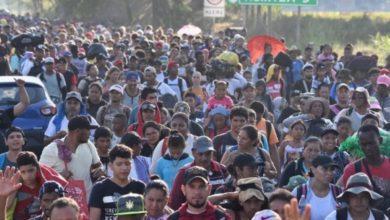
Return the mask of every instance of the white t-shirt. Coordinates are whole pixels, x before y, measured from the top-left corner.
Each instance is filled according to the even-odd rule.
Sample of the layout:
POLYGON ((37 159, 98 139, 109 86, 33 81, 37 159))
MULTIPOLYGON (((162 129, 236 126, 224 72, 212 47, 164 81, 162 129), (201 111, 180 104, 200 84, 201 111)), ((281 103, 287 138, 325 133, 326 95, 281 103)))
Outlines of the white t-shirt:
MULTIPOLYGON (((174 96, 176 96, 176 93, 175 92, 170 86, 163 82, 160 82, 156 85, 152 87, 154 88, 158 91, 159 95, 170 94, 174 96)), ((146 83, 145 86, 147 86, 146 83)))
POLYGON ((327 196, 322 198, 320 197, 319 197, 313 193, 312 198, 311 196, 310 203, 312 207, 313 207, 311 213, 311 220, 321 220, 325 219, 325 217, 331 213, 335 208, 332 201, 333 200, 333 196, 331 191, 330 190, 327 196))
MULTIPOLYGON (((152 159, 149 171, 150 171, 150 174, 155 174, 157 165, 157 161, 162 157, 161 153, 162 149, 162 144, 163 146, 164 139, 157 144, 157 145, 153 152, 152 159)), ((196 138, 194 135, 190 134, 189 133, 185 143, 186 145, 183 152, 188 154, 193 157, 192 152, 193 144, 196 138)), ((168 154, 168 148, 165 153, 166 154, 168 154)))
POLYGON ((180 101, 182 100, 181 95, 183 93, 187 90, 187 85, 185 80, 181 78, 182 84, 182 91, 180 91, 179 84, 179 78, 177 77, 176 79, 172 80, 171 81, 168 77, 167 80, 167 84, 175 93, 176 94, 181 94, 177 97, 178 99, 178 101, 180 101))
MULTIPOLYGON (((73 174, 72 178, 76 180, 83 180, 84 182, 87 194, 87 199, 88 199, 93 186, 92 181, 90 177, 90 169, 91 165, 98 163, 100 160, 96 148, 93 143, 89 141, 88 143, 83 143, 79 145, 74 153, 72 153, 72 157, 71 161, 67 164, 68 170, 73 174)), ((65 162, 58 157, 58 148, 56 143, 54 141, 43 149, 41 157, 39 162, 48 166, 54 169, 61 174, 65 169, 65 162)), ((65 137, 61 140, 64 141, 65 137)))
MULTIPOLYGON (((49 120, 48 126, 44 134, 45 136, 50 137, 54 136, 57 133, 55 125, 53 122, 54 119, 56 115, 49 120)), ((65 116, 61 122, 60 132, 61 131, 68 131, 68 125, 69 121, 66 116, 65 116)), ((91 125, 98 127, 100 127, 100 126, 95 119, 91 116, 89 116, 91 119, 91 125)), ((96 129, 91 129, 90 136, 90 140, 93 141, 94 139, 94 134, 96 129)))
MULTIPOLYGON (((333 212, 328 215, 325 219, 326 220, 337 220, 336 215, 337 217, 337 213, 335 209, 333 212)), ((370 210, 370 214, 367 220, 375 220, 375 219, 372 212, 370 210)), ((350 214, 349 210, 348 212, 348 216, 346 220, 354 220, 350 214)), ((388 220, 389 219, 385 216, 384 220, 388 220)))
POLYGON ((160 82, 164 82, 163 81, 165 77, 164 73, 162 70, 161 72, 156 74, 156 80, 160 82))

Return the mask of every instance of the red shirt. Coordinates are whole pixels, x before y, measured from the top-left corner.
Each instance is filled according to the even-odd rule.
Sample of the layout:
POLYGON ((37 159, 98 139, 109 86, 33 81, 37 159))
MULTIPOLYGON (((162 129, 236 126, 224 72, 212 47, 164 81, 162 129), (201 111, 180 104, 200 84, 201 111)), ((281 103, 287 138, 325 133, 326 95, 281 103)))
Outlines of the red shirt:
MULTIPOLYGON (((189 168, 190 167, 195 166, 195 162, 193 162, 188 165, 185 166, 180 169, 176 176, 171 190, 169 203, 169 207, 175 210, 177 210, 186 200, 185 196, 184 195, 181 190, 181 185, 184 184, 184 176, 185 170, 189 168)), ((212 193, 220 186, 224 184, 225 180, 229 174, 228 173, 225 167, 221 164, 215 161, 211 161, 211 165, 210 167, 211 169, 209 174, 210 182, 211 186, 212 184, 212 193)))
POLYGON ((202 213, 198 214, 192 214, 187 211, 188 207, 188 204, 186 203, 181 206, 177 212, 179 212, 179 217, 177 218, 172 218, 173 215, 177 214, 176 212, 171 215, 166 219, 169 220, 173 219, 186 220, 220 220, 224 219, 225 220, 231 220, 231 219, 230 215, 225 212, 223 218, 221 218, 217 219, 217 214, 216 216, 217 209, 211 202, 207 202, 206 209, 207 210, 202 213))

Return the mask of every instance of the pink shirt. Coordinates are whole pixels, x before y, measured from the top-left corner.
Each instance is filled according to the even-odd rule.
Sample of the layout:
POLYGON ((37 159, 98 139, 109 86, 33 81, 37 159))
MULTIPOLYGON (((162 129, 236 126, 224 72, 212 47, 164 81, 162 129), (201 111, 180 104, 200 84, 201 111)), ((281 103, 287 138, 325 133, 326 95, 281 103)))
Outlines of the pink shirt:
POLYGON ((209 101, 208 103, 207 110, 211 111, 213 109, 219 106, 223 107, 229 110, 233 107, 233 103, 232 99, 228 96, 225 96, 221 99, 216 99, 215 96, 212 96, 209 101))

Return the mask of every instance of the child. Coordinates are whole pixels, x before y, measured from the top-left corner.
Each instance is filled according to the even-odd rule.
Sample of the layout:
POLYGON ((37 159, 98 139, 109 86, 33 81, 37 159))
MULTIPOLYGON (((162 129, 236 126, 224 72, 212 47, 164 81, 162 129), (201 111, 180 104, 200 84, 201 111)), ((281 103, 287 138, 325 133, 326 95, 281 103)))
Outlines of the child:
POLYGON ((284 90, 285 84, 284 86, 284 81, 282 78, 282 67, 276 64, 272 64, 269 68, 267 72, 266 81, 266 88, 267 94, 271 95, 272 100, 276 98, 277 97, 284 97, 284 90))
POLYGON ((158 160, 156 168, 156 173, 160 178, 166 182, 170 191, 173 185, 174 179, 180 168, 184 165, 193 161, 193 158, 183 151, 185 147, 185 139, 182 134, 175 130, 173 130, 170 134, 168 141, 168 153, 158 160))
POLYGON ((338 139, 337 145, 339 145, 344 142, 347 138, 353 134, 352 123, 350 119, 346 117, 343 116, 342 118, 341 116, 337 123, 337 130, 339 134, 337 141, 338 139))
POLYGON ((279 150, 280 164, 282 165, 281 170, 282 168, 282 172, 289 162, 299 159, 302 155, 304 142, 303 141, 304 135, 305 137, 306 128, 303 121, 299 120, 295 122, 290 126, 289 133, 290 137, 285 139, 281 144, 279 150))
POLYGON ((22 184, 21 188, 14 194, 9 197, 7 203, 7 209, 10 210, 15 204, 15 209, 13 215, 13 219, 18 220, 30 219, 41 214, 40 205, 38 198, 40 189, 43 184, 47 181, 52 180, 58 182, 61 186, 65 186, 67 182, 62 176, 53 169, 48 167, 44 165, 40 165, 37 158, 34 153, 26 151, 19 153, 16 160, 17 166, 19 170, 22 184))
POLYGON ((216 136, 223 133, 227 132, 230 128, 229 117, 229 112, 226 108, 222 107, 215 107, 209 114, 210 118, 210 122, 209 124, 205 126, 205 135, 211 138, 212 139, 216 136))
POLYGON ((205 117, 208 117, 208 113, 215 108, 215 107, 220 106, 224 107, 229 110, 233 107, 233 101, 227 94, 228 82, 222 81, 214 81, 215 89, 215 95, 211 97, 208 103, 207 109, 206 110, 205 117))
POLYGON ((326 84, 330 85, 331 84, 331 80, 327 73, 326 67, 324 63, 318 63, 315 70, 315 74, 312 81, 311 90, 310 92, 316 94, 317 90, 318 90, 320 85, 322 84, 326 84))
POLYGON ((252 72, 250 70, 246 70, 243 72, 243 76, 247 81, 248 82, 252 82, 252 72))
POLYGON ((339 169, 335 169, 335 174, 332 183, 336 183, 343 173, 344 167, 350 162, 350 158, 349 154, 343 151, 339 151, 337 144, 337 138, 339 134, 337 130, 333 129, 326 129, 321 133, 322 149, 322 153, 327 155, 331 157, 333 161, 337 164, 339 169))
POLYGON ((200 122, 202 121, 204 117, 203 106, 203 101, 193 92, 186 92, 184 95, 183 100, 184 98, 184 102, 188 103, 188 104, 190 108, 190 113, 189 118, 194 121, 196 122, 200 122))
POLYGON ((131 169, 130 176, 135 179, 141 180, 142 181, 146 184, 150 181, 149 178, 149 168, 151 161, 151 159, 140 155, 142 148, 142 141, 140 137, 136 132, 132 131, 132 132, 127 133, 123 136, 121 140, 121 144, 123 144, 131 148, 133 153, 132 156, 132 165, 133 169, 131 169))
POLYGON ((110 129, 104 126, 101 126, 95 130, 94 138, 94 142, 96 149, 97 147, 97 152, 100 158, 101 164, 102 162, 102 167, 101 167, 105 174, 106 175, 108 174, 109 162, 109 151, 112 145, 111 144, 112 138, 112 134, 110 129))

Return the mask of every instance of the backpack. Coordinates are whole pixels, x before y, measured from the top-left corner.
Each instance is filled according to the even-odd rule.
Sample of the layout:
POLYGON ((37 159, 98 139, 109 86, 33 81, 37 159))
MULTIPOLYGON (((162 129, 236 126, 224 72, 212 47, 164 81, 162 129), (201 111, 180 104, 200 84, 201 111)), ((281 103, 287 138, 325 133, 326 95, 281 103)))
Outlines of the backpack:
MULTIPOLYGON (((183 98, 183 92, 184 94, 183 87, 183 79, 180 77, 178 77, 178 85, 180 92, 181 98, 183 98)), ((163 82, 167 84, 168 85, 169 85, 168 82, 168 78, 164 78, 163 82)))
MULTIPOLYGON (((227 219, 225 213, 218 209, 216 209, 215 212, 215 219, 218 220, 223 220, 227 219)), ((166 219, 169 220, 179 220, 180 218, 180 211, 177 211, 173 213, 166 219)))
MULTIPOLYGON (((67 89, 65 85, 65 87, 61 88, 61 80, 62 80, 60 76, 60 73, 56 72, 56 76, 58 87, 61 93, 63 99, 65 99, 67 93, 67 89)), ((44 82, 46 82, 46 80, 43 75, 43 73, 39 74, 39 79, 44 82)), ((66 85, 66 81, 65 84, 66 85)))
MULTIPOLYGON (((101 112, 102 119, 102 121, 103 119, 102 124, 104 120, 104 114, 105 116, 108 107, 110 107, 109 103, 108 105, 106 105, 102 106, 102 114, 101 112)), ((123 107, 123 112, 126 116, 128 118, 130 117, 130 113, 131 113, 129 109, 130 108, 123 107)))
MULTIPOLYGON (((348 219, 348 207, 342 207, 344 208, 337 209, 336 212, 336 220, 344 220, 348 219)), ((373 215, 375 220, 381 220, 385 219, 385 216, 383 212, 379 210, 373 209, 371 209, 371 211, 373 215)))
MULTIPOLYGON (((298 201, 301 199, 302 195, 304 195, 306 199, 307 191, 307 184, 301 184, 297 189, 297 195, 296 197, 298 201)), ((339 187, 335 185, 331 184, 331 190, 333 198, 337 201, 337 196, 342 193, 342 189, 339 187)))

